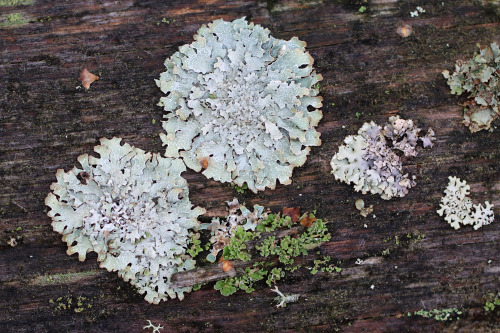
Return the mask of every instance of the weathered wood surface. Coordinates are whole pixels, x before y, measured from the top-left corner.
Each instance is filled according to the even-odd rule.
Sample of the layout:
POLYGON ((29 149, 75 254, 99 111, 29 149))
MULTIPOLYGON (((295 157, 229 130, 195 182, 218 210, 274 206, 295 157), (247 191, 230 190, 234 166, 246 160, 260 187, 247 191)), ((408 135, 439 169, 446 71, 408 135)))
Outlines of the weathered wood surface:
MULTIPOLYGON (((0 232, 0 332, 141 332, 148 319, 165 327, 162 332, 230 331, 456 331, 492 331, 500 329, 498 311, 489 314, 483 310, 485 293, 500 291, 500 222, 475 231, 470 227, 455 231, 435 213, 449 174, 459 176, 471 185, 473 201, 491 201, 500 217, 500 130, 471 134, 461 123, 463 97, 452 96, 440 71, 451 68, 458 57, 470 58, 478 43, 500 42, 499 17, 470 1, 371 1, 365 14, 358 13, 359 3, 343 1, 286 2, 232 1, 59 1, 35 0, 32 5, 0 7, 0 16, 20 12, 29 22, 0 29, 0 232), (250 204, 259 203, 277 211, 284 207, 301 206, 303 211, 317 209, 317 215, 328 220, 332 240, 320 248, 321 254, 331 256, 343 272, 310 274, 305 269, 295 272, 279 284, 282 291, 303 294, 299 301, 277 310, 271 301, 276 295, 261 283, 253 294, 240 293, 224 298, 210 284, 180 300, 151 305, 114 274, 99 268, 93 254, 83 263, 65 254, 66 246, 52 230, 43 202, 58 168, 71 169, 80 154, 90 153, 101 137, 121 136, 130 144, 149 151, 160 151, 161 111, 156 104, 161 95, 153 81, 163 70, 163 61, 181 45, 192 41, 192 36, 201 25, 218 18, 230 20, 243 16, 269 28, 275 37, 286 39, 296 36, 307 42, 318 72, 323 75, 324 117, 319 126, 323 146, 313 148, 306 164, 294 172, 292 184, 257 194, 239 194, 229 186, 205 179, 202 175, 189 171, 184 174, 189 181, 192 203, 206 207, 209 216, 224 215, 225 201, 236 196, 250 204), (375 217, 361 218, 353 204, 360 195, 349 186, 335 181, 330 174, 329 160, 346 135, 354 134, 363 122, 373 120, 380 124, 393 114, 412 119, 422 128, 434 127, 438 140, 434 148, 404 162, 408 171, 418 176, 418 184, 406 197, 387 201, 371 195, 364 196, 366 204, 373 204, 375 217), (456 308, 464 311, 459 321, 443 323, 430 319, 406 315, 410 310, 456 308), (101 77, 87 92, 80 87, 79 72, 86 67, 101 77), (396 26, 403 21, 412 25, 415 33, 405 40, 396 34, 396 26), (414 19, 408 15, 419 4, 427 11, 414 19), (10 235, 22 237, 17 248, 6 245, 10 235), (365 260, 362 265, 354 264, 358 258, 365 260)), ((304 262, 307 267, 315 256, 313 251, 304 262)))

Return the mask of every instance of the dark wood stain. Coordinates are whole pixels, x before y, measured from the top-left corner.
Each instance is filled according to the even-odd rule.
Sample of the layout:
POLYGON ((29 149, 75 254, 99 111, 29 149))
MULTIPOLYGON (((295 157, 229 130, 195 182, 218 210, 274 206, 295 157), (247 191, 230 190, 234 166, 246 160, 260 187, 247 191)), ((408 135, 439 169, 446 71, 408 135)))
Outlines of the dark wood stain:
POLYGON ((391 332, 494 331, 500 329, 498 312, 484 312, 484 294, 500 291, 500 164, 500 130, 472 134, 461 124, 463 96, 452 96, 440 72, 452 68, 456 58, 469 59, 478 44, 500 43, 499 18, 473 1, 429 1, 421 4, 427 12, 414 19, 409 16, 416 2, 371 1, 365 14, 358 13, 361 1, 157 1, 60 1, 36 0, 32 6, 0 7, 0 15, 22 12, 31 22, 0 30, 0 332, 142 332, 148 320, 166 327, 162 332, 257 332, 261 331, 284 332, 391 332), (257 194, 238 194, 232 187, 212 181, 190 170, 183 175, 189 180, 192 203, 206 207, 208 216, 219 216, 225 213, 225 201, 236 197, 249 204, 261 203, 276 211, 297 206, 327 220, 332 240, 300 261, 306 266, 311 265, 317 251, 332 258, 343 272, 311 274, 302 268, 278 283, 283 292, 303 294, 299 301, 277 310, 271 300, 276 295, 262 282, 251 295, 241 292, 225 298, 209 284, 179 300, 172 300, 152 306, 116 275, 99 268, 93 253, 83 263, 65 254, 66 246, 51 228, 44 201, 58 168, 71 169, 81 154, 90 153, 101 137, 119 136, 132 145, 153 152, 161 152, 161 109, 155 106, 162 94, 153 82, 164 69, 163 62, 183 44, 190 43, 198 27, 220 17, 229 20, 244 16, 270 29, 274 37, 287 39, 296 36, 306 41, 317 71, 322 74, 323 118, 318 127, 323 144, 313 148, 305 166, 294 170, 293 184, 257 194), (333 180, 328 163, 345 136, 355 133, 363 122, 373 120, 380 124, 394 114, 413 119, 421 128, 433 127, 438 138, 435 147, 405 161, 407 171, 418 176, 418 184, 406 197, 385 201, 373 195, 363 196, 366 204, 373 204, 375 217, 361 218, 353 202, 362 196, 348 185, 333 180), (435 211, 450 174, 468 180, 474 202, 493 202, 498 221, 477 231, 465 227, 455 232, 435 211), (459 321, 441 322, 416 316, 407 317, 407 313, 422 309, 458 308, 464 312, 459 321), (87 90, 78 88, 80 71, 85 67, 101 78, 87 90), (395 32, 400 21, 413 25, 414 35, 404 39, 395 32), (20 236, 16 248, 7 245, 10 236, 20 236), (363 265, 354 264, 358 258, 365 260, 363 265))

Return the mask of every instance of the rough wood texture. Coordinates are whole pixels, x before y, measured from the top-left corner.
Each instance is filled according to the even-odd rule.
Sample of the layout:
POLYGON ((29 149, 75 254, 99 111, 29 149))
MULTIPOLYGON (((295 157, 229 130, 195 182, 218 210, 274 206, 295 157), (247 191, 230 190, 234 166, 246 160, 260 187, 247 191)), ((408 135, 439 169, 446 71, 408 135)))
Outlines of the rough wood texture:
MULTIPOLYGON (((368 331, 492 331, 500 329, 498 312, 484 312, 485 294, 500 291, 500 221, 476 231, 468 227, 455 231, 435 212, 449 175, 460 176, 471 185, 473 201, 491 201, 500 217, 500 130, 471 134, 461 123, 463 97, 452 96, 440 71, 452 68, 456 58, 470 58, 479 43, 500 42, 499 17, 470 1, 370 1, 367 13, 359 14, 360 1, 174 1, 145 0, 141 1, 63 1, 33 0, 34 4, 0 7, 0 20, 13 13, 22 13, 28 23, 0 27, 0 185, 0 332, 142 332, 147 319, 166 328, 161 332, 228 331, 368 331), (317 215, 328 220, 332 239, 320 248, 321 255, 330 255, 343 272, 310 274, 305 268, 295 272, 278 285, 283 292, 303 294, 299 301, 277 310, 271 300, 276 296, 263 282, 252 295, 241 292, 225 298, 209 284, 180 301, 174 300, 152 306, 114 274, 98 268, 94 254, 83 263, 65 254, 66 247, 52 228, 43 202, 58 168, 71 169, 80 154, 90 153, 101 137, 121 136, 130 144, 149 151, 163 151, 158 136, 162 112, 156 105, 161 95, 153 81, 163 70, 163 61, 181 45, 192 41, 192 36, 201 25, 218 18, 230 20, 243 16, 269 28, 275 37, 286 39, 296 36, 307 42, 318 72, 323 75, 324 117, 319 126, 323 146, 313 148, 306 165, 294 171, 293 184, 255 195, 248 193, 241 195, 227 185, 208 180, 194 172, 186 172, 193 203, 207 208, 209 216, 224 215, 225 201, 236 196, 250 204, 259 203, 278 211, 283 207, 301 206, 303 211, 317 209, 317 215), (353 202, 362 196, 330 176, 329 160, 346 135, 354 134, 363 122, 373 120, 380 124, 393 114, 412 119, 422 128, 434 127, 438 140, 434 148, 404 162, 408 172, 418 175, 418 184, 407 197, 385 201, 371 194, 363 197, 367 204, 373 204, 375 217, 361 218, 353 202), (445 323, 406 314, 412 310, 458 308, 464 312, 458 320, 445 323), (80 87, 79 73, 85 67, 101 77, 87 91, 80 87), (405 40, 396 34, 397 25, 403 21, 413 26, 414 34, 405 40), (419 4, 427 11, 414 19, 408 14, 419 4), (22 237, 14 249, 6 244, 11 235, 22 237), (354 264, 359 257, 364 264, 354 264)), ((313 250, 303 263, 306 267, 317 256, 313 250)))

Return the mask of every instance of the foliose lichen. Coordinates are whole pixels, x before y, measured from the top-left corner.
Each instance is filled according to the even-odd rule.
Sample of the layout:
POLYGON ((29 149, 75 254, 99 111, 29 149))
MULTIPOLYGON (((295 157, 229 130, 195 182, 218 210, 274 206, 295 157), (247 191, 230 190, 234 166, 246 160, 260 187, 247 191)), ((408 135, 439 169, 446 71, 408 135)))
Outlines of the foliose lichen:
POLYGON ((223 249, 223 256, 225 260, 255 261, 253 265, 245 268, 243 276, 231 276, 217 282, 213 288, 220 291, 222 295, 227 296, 232 294, 239 290, 243 290, 248 293, 254 291, 254 283, 265 279, 269 287, 285 276, 286 272, 292 272, 301 267, 294 262, 297 257, 307 255, 309 250, 329 241, 331 237, 325 223, 320 219, 316 219, 312 213, 302 215, 300 221, 293 222, 290 216, 269 213, 257 219, 255 231, 251 229, 245 230, 241 224, 234 229, 234 233, 227 244, 223 249), (308 225, 302 232, 294 232, 278 238, 277 230, 296 227, 298 222, 308 225), (277 262, 267 257, 277 257, 277 262), (251 240, 254 244, 249 246, 251 240))
POLYGON ((101 267, 111 271, 117 271, 119 276, 136 287, 141 294, 146 293, 145 299, 151 303, 156 303, 169 297, 183 299, 183 292, 189 292, 191 288, 170 288, 170 277, 176 272, 193 269, 195 262, 185 253, 191 239, 192 229, 197 229, 199 225, 197 217, 205 211, 200 206, 193 209, 189 200, 187 182, 180 175, 185 169, 184 163, 178 159, 164 158, 157 154, 147 153, 128 144, 120 145, 121 138, 101 139, 101 144, 93 148, 101 157, 96 157, 85 154, 78 157, 81 168, 74 168, 66 173, 61 168, 56 173, 57 181, 51 185, 51 191, 44 201, 51 210, 47 213, 53 220, 52 225, 54 230, 63 235, 63 239, 68 245, 68 255, 78 253, 79 261, 84 261, 88 252, 95 251, 101 267))
POLYGON ((421 129, 415 126, 412 120, 401 119, 397 116, 392 116, 384 128, 372 121, 364 124, 359 130, 357 135, 351 135, 345 138, 344 143, 333 157, 331 161, 332 172, 336 179, 349 184, 353 182, 355 191, 360 191, 364 194, 369 192, 373 194, 380 194, 382 198, 388 200, 394 197, 404 197, 410 188, 416 185, 415 178, 402 173, 402 162, 395 150, 401 151, 406 156, 417 156, 417 141, 422 141, 424 147, 432 147, 434 138, 434 131, 430 128, 425 136, 419 136, 421 129))
POLYGON ((202 172, 206 177, 223 182, 230 182, 241 187, 245 184, 254 192, 268 188, 275 189, 277 179, 283 184, 290 184, 293 167, 304 165, 311 146, 321 145, 320 134, 315 128, 322 117, 322 98, 318 96, 318 86, 323 77, 312 70, 313 59, 305 49, 306 43, 295 38, 285 41, 272 37, 269 30, 240 18, 231 22, 217 20, 199 29, 192 44, 181 46, 178 51, 165 61, 166 69, 155 82, 166 95, 158 103, 168 112, 164 115, 163 128, 167 133, 159 134, 166 148, 165 157, 182 157, 188 167, 202 172))
POLYGON ((484 129, 490 130, 492 122, 500 117, 500 51, 497 43, 492 43, 491 46, 487 46, 482 47, 478 44, 480 52, 475 54, 473 58, 466 62, 461 60, 457 60, 454 73, 450 75, 449 70, 444 70, 442 73, 451 89, 451 93, 460 95, 464 92, 468 92, 470 100, 465 103, 464 116, 464 124, 469 128, 471 132, 476 132, 484 129))
POLYGON ((231 238, 235 235, 237 227, 241 227, 244 230, 252 230, 254 231, 257 226, 257 221, 267 217, 267 211, 264 211, 264 207, 258 205, 254 205, 254 212, 248 210, 245 206, 240 204, 235 197, 231 202, 227 202, 229 210, 227 217, 222 220, 218 217, 212 219, 211 223, 202 225, 200 229, 208 229, 211 233, 210 243, 212 244, 212 248, 206 259, 211 262, 215 262, 217 255, 230 242, 231 238))
POLYGON ((360 211, 360 215, 361 215, 364 217, 366 217, 373 212, 373 205, 365 206, 365 203, 363 199, 359 199, 355 201, 355 207, 360 211))
POLYGON ((474 229, 476 230, 493 222, 494 218, 493 205, 486 201, 484 206, 480 204, 474 205, 468 196, 470 192, 470 186, 466 184, 466 180, 462 181, 458 178, 450 175, 448 185, 444 192, 445 196, 441 198, 440 209, 436 212, 441 216, 445 215, 445 220, 455 229, 459 229, 461 224, 464 225, 473 225, 474 229))

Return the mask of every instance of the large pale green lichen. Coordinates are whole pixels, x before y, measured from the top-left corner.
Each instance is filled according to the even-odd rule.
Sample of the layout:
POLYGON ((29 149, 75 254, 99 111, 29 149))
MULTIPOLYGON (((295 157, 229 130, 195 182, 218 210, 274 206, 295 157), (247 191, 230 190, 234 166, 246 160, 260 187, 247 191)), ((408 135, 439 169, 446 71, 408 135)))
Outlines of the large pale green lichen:
POLYGON ((277 179, 283 184, 290 184, 293 167, 304 165, 311 146, 320 145, 319 133, 315 129, 322 116, 320 109, 322 98, 318 96, 318 82, 323 78, 312 69, 313 59, 305 50, 306 43, 294 37, 289 42, 271 37, 269 30, 240 18, 232 22, 217 20, 199 29, 194 42, 180 47, 178 51, 165 61, 166 70, 156 82, 166 96, 162 97, 159 104, 167 111, 163 127, 167 133, 160 134, 168 157, 182 157, 187 166, 197 171, 203 170, 204 176, 223 182, 231 182, 241 187, 245 184, 254 192, 268 188, 275 188, 277 179))
POLYGON ((464 111, 464 123, 473 133, 483 129, 489 130, 493 121, 500 117, 500 51, 497 43, 492 43, 491 46, 480 47, 480 52, 468 61, 457 60, 455 67, 455 72, 451 75, 448 70, 443 71, 442 73, 451 89, 451 93, 460 95, 464 92, 468 92, 470 100, 466 104, 464 111))
POLYGON ((195 262, 186 253, 193 230, 199 227, 197 217, 205 211, 198 207, 193 209, 189 200, 187 182, 180 175, 186 168, 180 159, 164 158, 157 154, 146 153, 127 144, 120 145, 121 138, 101 139, 101 144, 93 149, 101 156, 97 158, 86 154, 78 158, 82 168, 75 168, 65 173, 63 169, 56 171, 57 182, 51 185, 51 191, 44 202, 52 209, 47 213, 53 220, 52 225, 54 230, 63 235, 63 239, 68 245, 68 254, 78 253, 80 262, 85 260, 87 252, 95 251, 101 267, 111 271, 117 271, 118 275, 135 286, 141 294, 146 293, 145 299, 153 304, 168 298, 166 296, 183 298, 183 293, 192 290, 188 288, 170 288, 170 277, 176 272, 193 269, 195 262))

